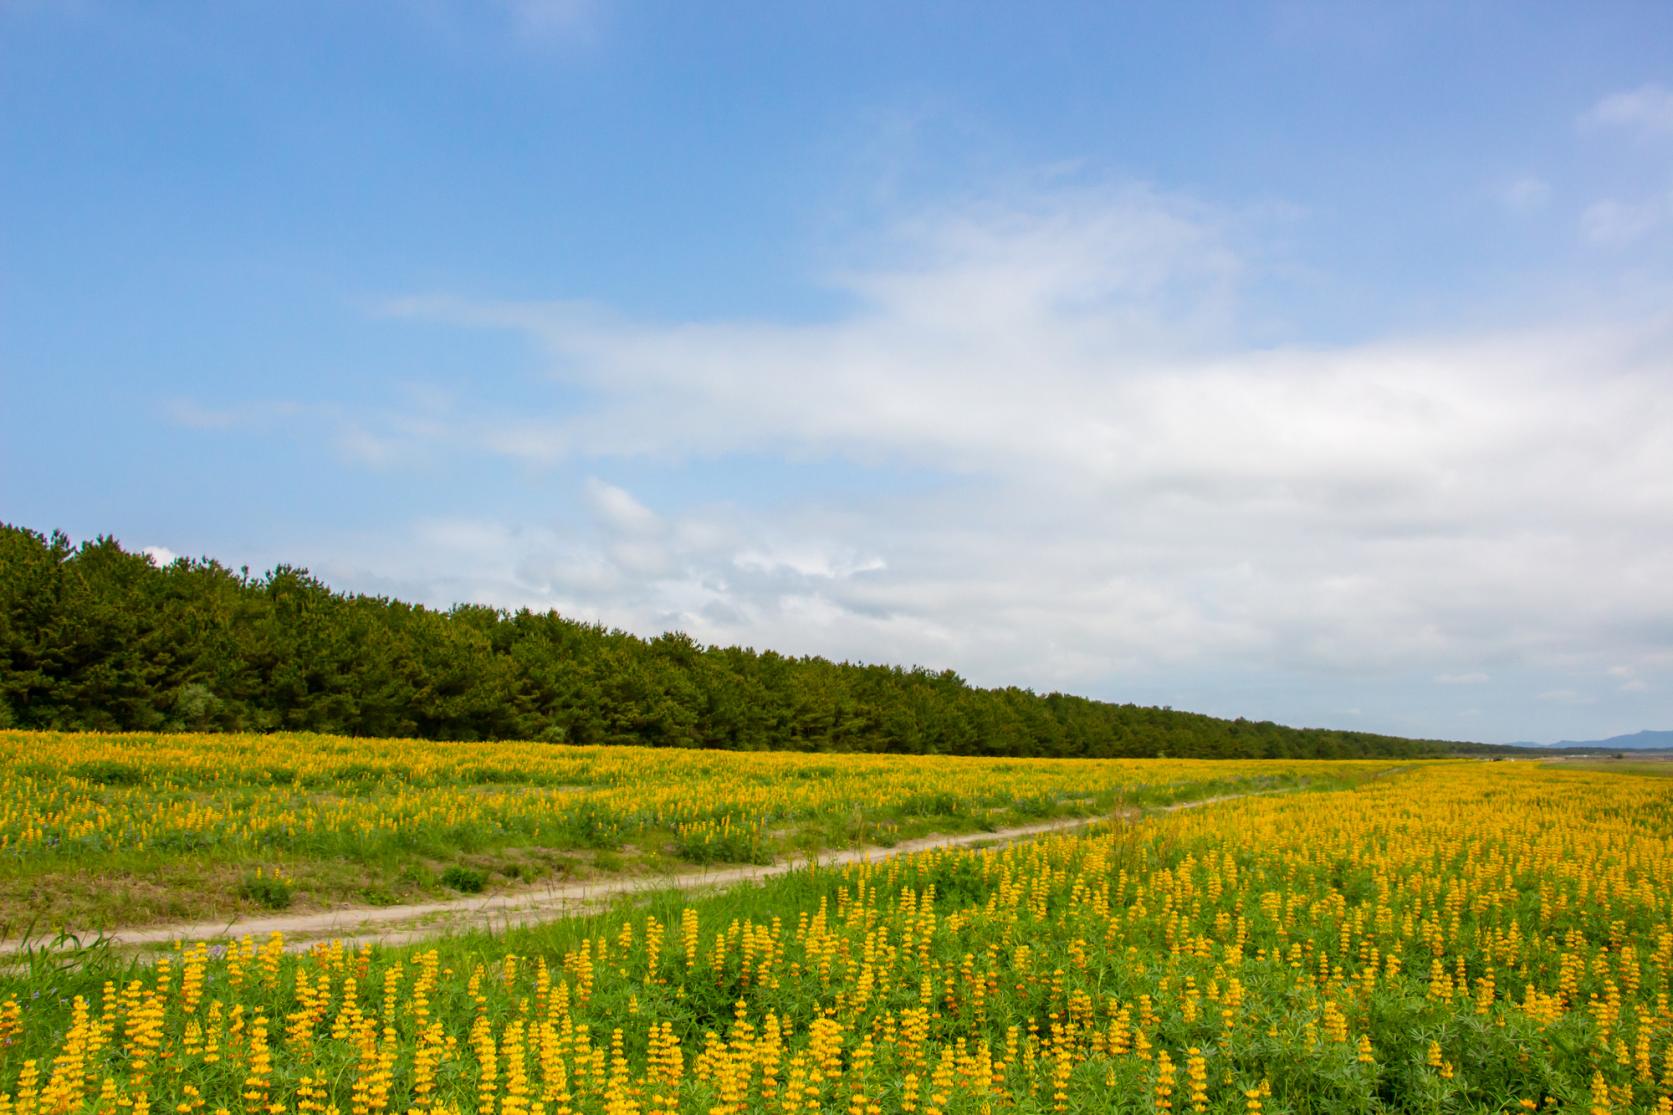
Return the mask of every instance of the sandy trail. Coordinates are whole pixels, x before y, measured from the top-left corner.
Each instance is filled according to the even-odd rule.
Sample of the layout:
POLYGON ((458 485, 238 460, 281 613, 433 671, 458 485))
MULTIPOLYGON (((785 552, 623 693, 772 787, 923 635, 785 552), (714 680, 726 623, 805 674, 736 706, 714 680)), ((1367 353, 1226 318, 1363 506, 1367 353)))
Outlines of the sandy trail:
MULTIPOLYGON (((813 866, 831 867, 943 848, 1001 845, 1114 820, 1127 820, 1256 796, 1296 791, 1282 788, 1190 800, 1148 810, 1129 809, 1102 816, 1066 818, 992 831, 920 837, 888 847, 866 846, 754 865, 562 884, 479 897, 381 907, 347 907, 324 911, 116 930, 103 933, 103 940, 122 949, 143 949, 202 941, 228 941, 250 936, 260 940, 279 932, 290 949, 304 949, 319 941, 335 940, 354 947, 364 943, 395 945, 458 932, 528 926, 598 911, 620 897, 670 890, 698 892, 757 882, 813 866)), ((22 942, 2 941, 0 956, 17 954, 22 942)))

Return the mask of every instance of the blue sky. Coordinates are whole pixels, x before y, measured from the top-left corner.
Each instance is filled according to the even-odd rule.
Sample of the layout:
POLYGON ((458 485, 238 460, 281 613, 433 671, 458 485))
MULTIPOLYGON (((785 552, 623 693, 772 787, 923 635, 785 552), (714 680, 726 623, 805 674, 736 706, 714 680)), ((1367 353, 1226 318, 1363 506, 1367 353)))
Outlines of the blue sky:
POLYGON ((957 669, 969 678, 1234 715, 1457 738, 1550 740, 1673 723, 1673 8, 1664 4, 1254 5, 640 4, 602 0, 164 5, 0 0, 0 519, 238 564, 301 563, 344 589, 556 609, 647 633, 679 626, 706 640, 957 669))

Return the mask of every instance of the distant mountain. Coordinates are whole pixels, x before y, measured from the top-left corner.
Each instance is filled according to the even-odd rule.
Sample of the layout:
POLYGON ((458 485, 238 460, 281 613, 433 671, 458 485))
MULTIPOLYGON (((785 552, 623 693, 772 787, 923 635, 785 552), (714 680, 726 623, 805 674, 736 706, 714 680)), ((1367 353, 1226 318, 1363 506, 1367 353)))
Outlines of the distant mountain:
POLYGON ((1598 740, 1578 741, 1567 740, 1545 744, 1529 743, 1514 745, 1547 748, 1589 748, 1619 750, 1673 750, 1673 730, 1645 730, 1632 734, 1616 736, 1598 740))

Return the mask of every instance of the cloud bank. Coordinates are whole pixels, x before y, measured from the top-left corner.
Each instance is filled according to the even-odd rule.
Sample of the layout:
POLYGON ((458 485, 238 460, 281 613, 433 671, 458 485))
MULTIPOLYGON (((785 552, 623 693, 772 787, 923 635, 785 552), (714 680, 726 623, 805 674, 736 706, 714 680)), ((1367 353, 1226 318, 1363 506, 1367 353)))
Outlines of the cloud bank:
POLYGON ((1673 587, 1664 573, 1673 545, 1673 317, 1316 347, 1242 343, 1243 288, 1262 279, 1241 218, 1143 188, 1053 192, 920 214, 901 225, 868 265, 836 269, 827 280, 844 305, 823 321, 645 322, 583 304, 406 298, 385 308, 391 315, 524 335, 538 350, 560 406, 506 413, 464 398, 445 422, 372 417, 370 433, 394 455, 495 457, 557 477, 585 473, 583 530, 530 521, 425 522, 405 556, 373 558, 427 596, 546 606, 648 632, 677 626, 705 639, 864 659, 950 665, 987 684, 1012 682, 1319 723, 1366 715, 1388 729, 1468 736, 1484 702, 1582 704, 1594 693, 1664 693, 1673 664, 1673 587), (863 493, 762 502, 746 474, 658 509, 602 476, 624 462, 675 473, 693 463, 732 460, 791 470, 829 461, 875 478, 863 493))
POLYGON ((427 599, 544 607, 646 633, 679 627, 706 641, 956 669, 984 685, 1013 683, 1241 715, 1454 737, 1535 738, 1631 730, 1673 715, 1673 312, 1653 249, 1673 220, 1662 155, 1673 152, 1672 94, 1652 84, 1603 97, 1579 117, 1580 131, 1632 153, 1646 177, 1613 181, 1625 197, 1575 196, 1532 166, 1482 198, 1521 220, 1563 228, 1618 297, 1599 294, 1566 319, 1495 311, 1501 326, 1324 345, 1265 315, 1297 282, 1324 282, 1271 245, 1272 229, 1306 216, 1277 207, 1234 210, 1141 184, 1072 185, 1063 174, 900 213, 809 278, 825 295, 822 314, 656 321, 582 299, 535 302, 420 293, 381 304, 382 325, 488 333, 486 352, 520 339, 538 369, 487 366, 471 378, 400 386, 380 408, 323 400, 173 406, 174 422, 195 431, 308 427, 351 467, 513 475, 532 499, 446 507, 408 522, 405 538, 336 543, 316 565, 341 584, 427 599), (1621 721, 1593 727, 1599 707, 1621 721))

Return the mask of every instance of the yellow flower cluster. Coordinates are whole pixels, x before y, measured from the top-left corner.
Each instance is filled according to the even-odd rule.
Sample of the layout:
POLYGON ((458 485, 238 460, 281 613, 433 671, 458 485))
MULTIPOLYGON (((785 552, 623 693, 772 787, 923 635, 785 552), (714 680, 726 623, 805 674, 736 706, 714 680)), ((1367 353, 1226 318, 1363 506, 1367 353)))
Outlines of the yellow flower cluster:
POLYGON ((181 949, 146 972, 48 1008, 15 996, 0 1003, 0 1115, 215 1110, 280 1113, 495 1112, 501 1115, 973 1112, 1386 1110, 1469 1111, 1500 1108, 1673 1112, 1673 781, 1554 770, 1521 763, 1432 765, 1346 791, 1251 798, 1118 827, 988 850, 943 850, 803 874, 762 890, 535 930, 492 947, 443 941, 413 951, 379 952, 326 945, 288 956, 280 940, 181 949))
POLYGON ((1142 787, 1391 766, 1387 763, 1061 760, 1050 762, 921 756, 695 751, 537 744, 370 740, 302 735, 121 735, 0 732, 0 850, 16 856, 75 855, 108 848, 303 847, 318 837, 392 839, 428 831, 512 832, 536 836, 561 832, 565 825, 593 825, 601 835, 724 822, 756 828, 786 819, 851 812, 858 803, 913 815, 968 815, 989 807, 1052 808, 1062 803, 1102 803, 1142 787))
MULTIPOLYGON (((699 861, 758 861, 813 844, 887 843, 904 835, 1056 814, 1108 812, 1124 801, 1187 786, 1247 788, 1250 781, 1299 780, 1389 768, 1390 763, 1145 761, 1019 761, 917 756, 718 752, 538 744, 368 740, 302 735, 119 735, 0 732, 0 858, 18 869, 0 883, 0 917, 15 912, 26 896, 53 892, 53 875, 143 875, 153 866, 229 862, 283 866, 304 891, 318 881, 305 870, 308 864, 433 859, 504 848, 607 849, 630 845, 644 853, 699 861)), ((75 921, 73 908, 51 912, 75 921)))

